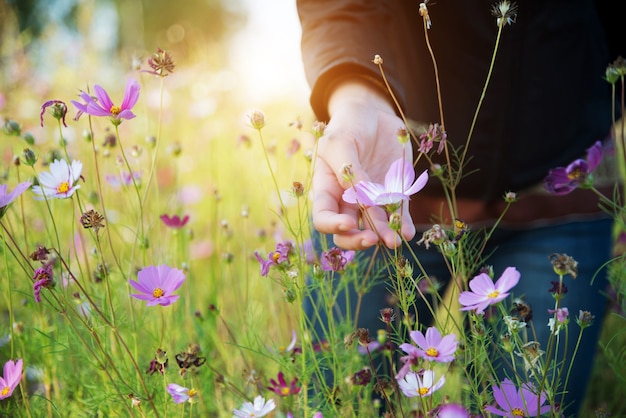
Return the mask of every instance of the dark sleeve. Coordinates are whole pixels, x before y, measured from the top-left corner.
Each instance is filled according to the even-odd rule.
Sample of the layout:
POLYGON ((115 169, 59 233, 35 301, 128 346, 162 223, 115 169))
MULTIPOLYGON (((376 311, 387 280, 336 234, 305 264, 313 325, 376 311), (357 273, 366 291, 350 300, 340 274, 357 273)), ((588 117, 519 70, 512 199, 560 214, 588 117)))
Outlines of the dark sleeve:
POLYGON ((383 57, 385 73, 395 93, 399 94, 401 101, 400 84, 394 74, 395 70, 387 62, 391 63, 396 60, 384 58, 392 58, 393 48, 389 45, 394 43, 389 37, 393 23, 393 11, 388 1, 374 0, 297 0, 297 6, 302 28, 301 49, 305 73, 312 90, 310 99, 313 110, 319 120, 325 121, 329 119, 327 108, 328 95, 336 82, 349 77, 357 77, 370 82, 378 88, 386 89, 378 68, 372 61, 377 54, 383 57))

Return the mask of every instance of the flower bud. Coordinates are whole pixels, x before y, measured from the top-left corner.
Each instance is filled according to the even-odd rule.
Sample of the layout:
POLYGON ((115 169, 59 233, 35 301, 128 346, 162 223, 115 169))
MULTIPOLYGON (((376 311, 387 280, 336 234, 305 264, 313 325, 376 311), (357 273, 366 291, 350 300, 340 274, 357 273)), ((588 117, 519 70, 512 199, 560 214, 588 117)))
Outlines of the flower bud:
POLYGON ((312 126, 312 131, 316 139, 317 139, 321 138, 324 134, 326 128, 326 124, 323 122, 319 121, 315 121, 312 126))
POLYGON ((393 212, 389 217, 389 222, 388 222, 390 229, 397 232, 401 230, 402 224, 402 216, 397 212, 393 212))
POLYGON ((19 136, 21 133, 21 128, 18 122, 17 122, 13 120, 7 119, 4 124, 3 129, 6 134, 12 136, 19 136))
POLYGON ((409 142, 410 137, 408 131, 407 132, 406 128, 399 128, 397 132, 397 138, 398 142, 402 144, 407 144, 405 143, 409 142))
POLYGON ((34 145, 35 141, 35 139, 33 135, 29 132, 26 132, 21 136, 24 141, 30 146, 34 145))
POLYGON ((20 156, 20 160, 23 164, 28 166, 32 166, 36 163, 38 158, 32 150, 28 148, 25 148, 22 152, 20 156))
POLYGON ((265 125, 265 121, 263 113, 255 109, 249 117, 250 123, 253 128, 257 130, 261 130, 265 125))

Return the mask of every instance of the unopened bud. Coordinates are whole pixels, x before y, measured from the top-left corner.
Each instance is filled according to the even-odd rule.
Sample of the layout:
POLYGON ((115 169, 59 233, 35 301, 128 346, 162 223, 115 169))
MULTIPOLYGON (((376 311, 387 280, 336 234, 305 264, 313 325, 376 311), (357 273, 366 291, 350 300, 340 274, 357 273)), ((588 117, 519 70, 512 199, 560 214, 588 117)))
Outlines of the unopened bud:
POLYGON ((37 157, 34 152, 30 149, 29 148, 25 148, 22 152, 20 156, 20 161, 25 165, 30 166, 34 166, 34 165, 37 161, 37 157))
POLYGON ((393 212, 389 217, 389 222, 388 222, 390 229, 397 232, 401 230, 402 224, 402 218, 401 214, 397 212, 393 212))
POLYGON ((12 136, 19 136, 21 133, 21 128, 18 122, 17 122, 13 120, 7 119, 4 124, 3 129, 6 134, 12 136))
POLYGON ((410 137, 408 131, 404 128, 399 128, 397 132, 397 137, 398 141, 402 144, 406 144, 409 141, 410 137))
POLYGON ((25 132, 21 137, 29 146, 31 146, 35 144, 35 139, 33 135, 29 132, 25 132))
POLYGON ((510 192, 506 192, 504 196, 504 199, 506 203, 512 203, 516 201, 517 201, 517 194, 514 192, 508 191, 510 192))
POLYGON ((351 183, 354 179, 354 174, 352 170, 352 165, 350 164, 346 164, 342 166, 341 171, 342 176, 345 181, 351 183))
POLYGON ((256 110, 252 112, 252 113, 249 117, 250 123, 253 128, 257 130, 261 130, 265 125, 265 123, 264 114, 260 111, 256 110))
POLYGON ((372 62, 377 65, 382 65, 383 63, 383 59, 380 55, 376 54, 373 59, 372 62))
POLYGON ((323 122, 319 121, 315 121, 312 126, 312 131, 317 140, 318 139, 321 138, 324 134, 326 128, 326 124, 323 122))
POLYGON ((304 187, 302 183, 297 181, 294 181, 292 185, 292 190, 295 196, 298 197, 302 196, 304 193, 304 187))

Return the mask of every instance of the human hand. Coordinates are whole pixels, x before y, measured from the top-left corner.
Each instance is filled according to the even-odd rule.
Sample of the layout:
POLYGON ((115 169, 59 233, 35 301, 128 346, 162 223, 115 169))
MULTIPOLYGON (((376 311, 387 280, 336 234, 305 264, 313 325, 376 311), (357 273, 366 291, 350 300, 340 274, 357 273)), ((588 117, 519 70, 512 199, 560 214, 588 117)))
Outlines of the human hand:
MULTIPOLYGON (((313 175, 313 224, 320 233, 334 234, 334 243, 340 248, 358 250, 367 248, 381 241, 391 249, 401 245, 402 238, 388 226, 388 215, 379 207, 368 208, 360 229, 360 210, 356 205, 346 203, 342 198, 344 190, 361 181, 371 181, 383 184, 386 173, 392 163, 401 158, 412 160, 412 150, 410 141, 402 145, 397 138, 398 130, 405 127, 402 120, 396 116, 393 106, 385 96, 365 83, 359 81, 343 83, 334 90, 329 101, 329 111, 331 118, 323 136, 319 141, 317 158, 313 175), (345 165, 350 165, 353 176, 352 184, 346 180, 342 172, 345 165)), ((411 239, 415 234, 415 228, 409 214, 408 201, 402 206, 402 227, 400 232, 405 239, 411 239)))

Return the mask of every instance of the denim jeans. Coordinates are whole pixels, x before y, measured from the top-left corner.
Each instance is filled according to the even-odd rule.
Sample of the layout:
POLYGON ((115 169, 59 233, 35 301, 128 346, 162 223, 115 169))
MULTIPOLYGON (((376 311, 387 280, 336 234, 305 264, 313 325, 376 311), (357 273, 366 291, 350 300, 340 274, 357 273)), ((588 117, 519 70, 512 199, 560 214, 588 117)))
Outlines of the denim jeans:
MULTIPOLYGON (((508 266, 516 267, 521 274, 520 282, 511 290, 513 297, 523 296, 525 301, 532 306, 534 326, 541 349, 545 350, 550 334, 548 309, 555 309, 555 299, 550 291, 552 281, 559 280, 549 260, 550 255, 556 253, 569 255, 578 262, 578 275, 576 279, 566 276, 563 281, 568 290, 560 305, 568 308, 570 315, 566 370, 573 353, 579 330, 575 320, 580 310, 589 311, 595 316, 594 324, 585 330, 570 377, 564 402, 567 417, 575 413, 582 403, 589 381, 607 302, 604 292, 607 286, 606 271, 601 268, 611 255, 611 233, 612 221, 607 218, 599 219, 561 223, 522 229, 498 228, 492 236, 483 254, 491 254, 484 264, 493 266, 496 280, 508 266)), ((385 327, 380 318, 380 310, 389 306, 389 284, 381 281, 362 298, 357 326, 373 331, 385 327)), ((433 276, 446 285, 449 281, 450 275, 437 248, 432 246, 427 250, 423 245, 415 245, 420 232, 411 243, 413 251, 429 276, 433 276)), ((427 312, 426 306, 417 305, 420 325, 427 325, 433 319, 427 312)), ((346 313, 345 298, 339 296, 336 309, 346 313)), ((356 308, 356 293, 349 297, 352 313, 356 308)), ((409 260, 413 259, 405 249, 405 257, 409 260)), ((310 313, 310 305, 304 308, 310 313)), ((315 329, 319 329, 312 320, 315 329)))

